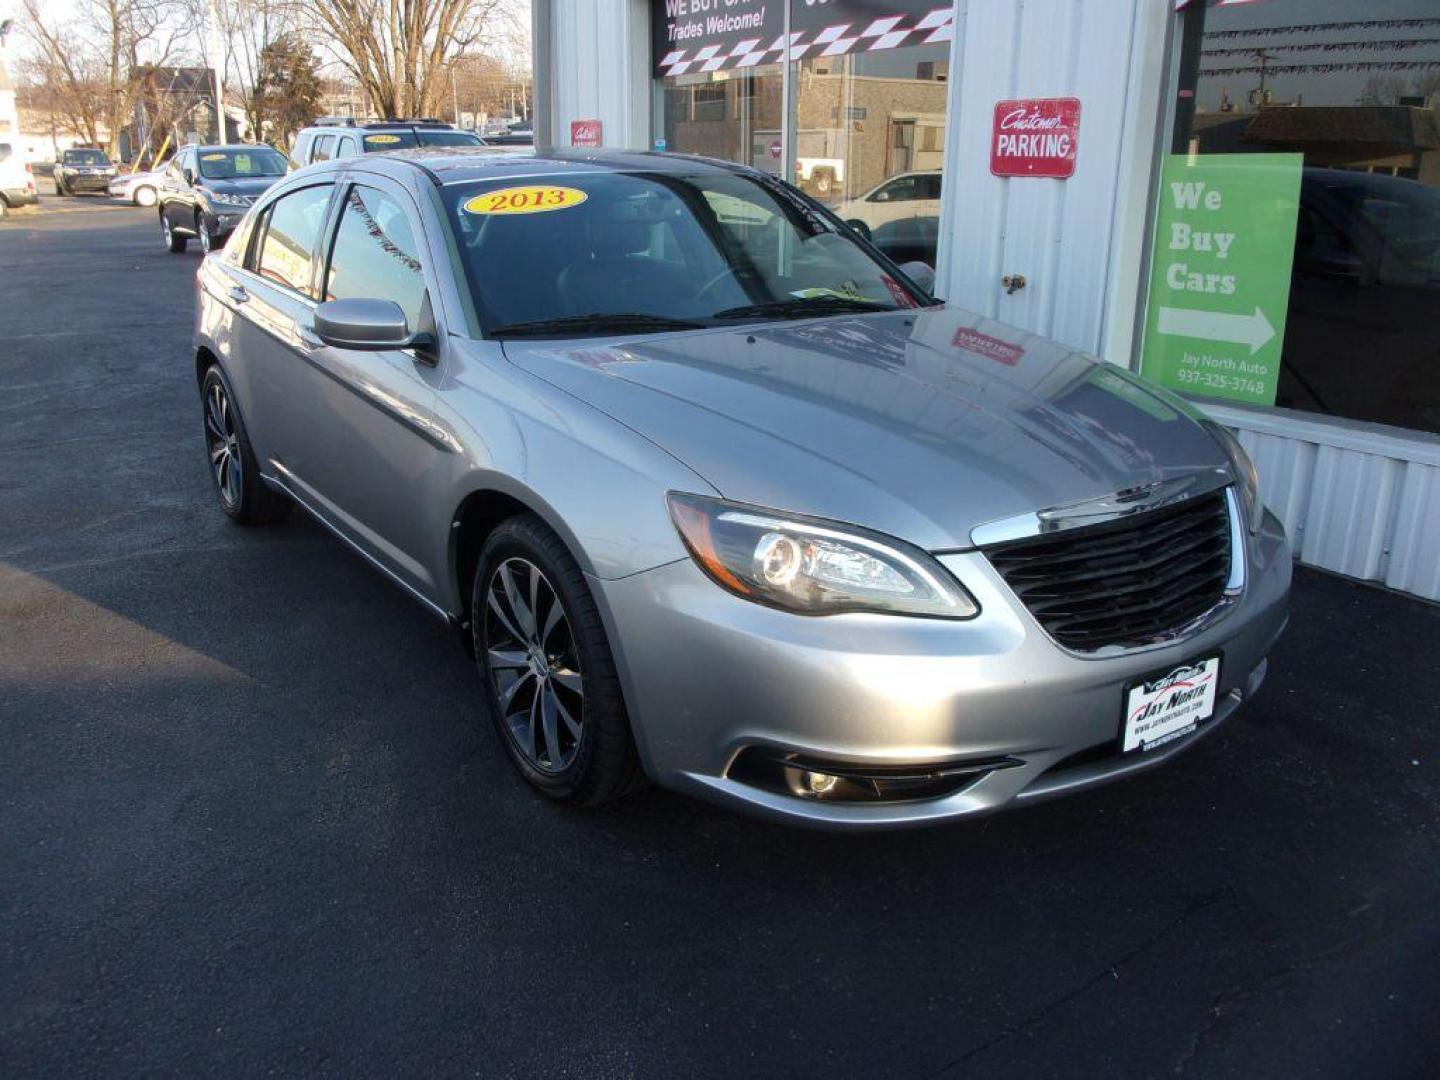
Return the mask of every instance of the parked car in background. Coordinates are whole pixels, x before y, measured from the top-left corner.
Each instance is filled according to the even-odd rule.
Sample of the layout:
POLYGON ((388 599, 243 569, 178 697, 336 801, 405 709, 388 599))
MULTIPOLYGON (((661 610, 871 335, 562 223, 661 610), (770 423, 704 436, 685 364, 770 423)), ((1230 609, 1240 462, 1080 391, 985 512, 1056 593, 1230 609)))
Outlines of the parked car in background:
POLYGON ((458 146, 475 147, 483 145, 482 139, 473 132, 458 130, 450 124, 430 119, 368 121, 345 117, 326 117, 298 133, 290 157, 295 166, 300 167, 325 160, 349 158, 368 153, 424 147, 458 146))
POLYGON ((169 165, 168 161, 158 164, 151 170, 121 173, 109 181, 107 190, 110 197, 123 200, 142 207, 150 207, 156 204, 165 171, 169 165))
POLYGON ((286 156, 266 145, 235 145, 187 146, 177 153, 163 173, 157 202, 163 242, 172 253, 185 252, 189 238, 197 238, 204 253, 222 246, 254 200, 288 172, 286 156))
POLYGON ((918 218, 939 218, 942 174, 936 170, 904 173, 891 177, 859 196, 842 202, 833 209, 836 214, 867 238, 884 224, 918 218))
POLYGON ((117 173, 117 168, 105 152, 97 149, 66 149, 54 169, 53 176, 57 194, 67 196, 83 193, 106 193, 110 181, 117 173))
POLYGON ((34 205, 39 201, 31 164, 23 161, 12 143, 0 141, 0 217, 6 216, 9 210, 19 206, 34 205))
POLYGON ((1261 505, 1255 471, 1236 438, 1175 396, 1063 345, 929 299, 897 265, 873 254, 808 198, 767 173, 705 159, 579 149, 530 156, 417 150, 320 164, 290 177, 255 205, 230 248, 202 262, 193 356, 207 457, 220 508, 239 524, 261 524, 299 504, 470 642, 494 731, 522 776, 548 797, 589 805, 629 792, 644 778, 784 820, 841 828, 877 828, 940 821, 1081 790, 1173 759, 1254 697, 1285 619, 1292 562, 1280 522, 1261 505))

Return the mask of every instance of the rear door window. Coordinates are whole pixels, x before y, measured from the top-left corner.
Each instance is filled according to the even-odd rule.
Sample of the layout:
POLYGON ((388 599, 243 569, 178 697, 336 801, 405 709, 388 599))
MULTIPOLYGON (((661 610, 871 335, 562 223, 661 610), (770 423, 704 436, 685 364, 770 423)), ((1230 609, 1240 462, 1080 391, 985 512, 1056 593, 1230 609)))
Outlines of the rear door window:
POLYGON ((328 160, 333 156, 332 152, 335 136, 326 134, 317 138, 313 155, 311 159, 312 163, 328 160))
POLYGON ((333 185, 326 184, 301 189, 281 196, 266 209, 264 226, 250 268, 262 278, 300 294, 313 297, 311 285, 311 264, 323 224, 333 185))

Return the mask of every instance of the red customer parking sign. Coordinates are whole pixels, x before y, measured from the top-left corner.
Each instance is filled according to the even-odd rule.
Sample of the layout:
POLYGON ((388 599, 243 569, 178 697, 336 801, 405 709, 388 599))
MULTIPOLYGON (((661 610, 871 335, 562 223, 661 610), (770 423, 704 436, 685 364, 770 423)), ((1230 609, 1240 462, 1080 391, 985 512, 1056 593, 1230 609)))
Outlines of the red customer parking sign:
POLYGON ((1068 178, 1075 170, 1081 102, 1076 98, 1025 99, 1000 101, 995 107, 991 149, 991 171, 995 176, 1068 178))

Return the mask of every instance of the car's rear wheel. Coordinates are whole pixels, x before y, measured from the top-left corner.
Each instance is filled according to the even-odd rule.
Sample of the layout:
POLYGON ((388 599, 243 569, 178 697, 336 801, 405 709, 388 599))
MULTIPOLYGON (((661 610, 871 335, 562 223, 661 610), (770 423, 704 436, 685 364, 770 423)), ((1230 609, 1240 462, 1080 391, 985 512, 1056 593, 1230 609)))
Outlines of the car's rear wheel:
POLYGON ((253 525, 269 523, 283 518, 289 509, 289 501, 266 485, 260 476, 258 465, 229 385, 218 365, 212 365, 205 373, 201 388, 205 438, 211 476, 221 508, 233 520, 242 525, 253 525))
POLYGON ((154 206, 157 200, 157 193, 153 187, 145 186, 141 186, 132 193, 132 200, 135 205, 143 207, 149 207, 154 206))
POLYGON ((187 238, 176 234, 173 229, 168 217, 163 212, 159 215, 162 233, 162 241, 169 251, 173 253, 182 253, 186 251, 188 244, 187 238))
POLYGON ((561 540, 537 516, 523 515, 502 523, 484 544, 472 585, 471 625, 476 655, 492 720, 511 759, 528 782, 552 799, 578 805, 598 805, 642 787, 645 781, 634 746, 616 671, 599 613, 580 568, 561 540))

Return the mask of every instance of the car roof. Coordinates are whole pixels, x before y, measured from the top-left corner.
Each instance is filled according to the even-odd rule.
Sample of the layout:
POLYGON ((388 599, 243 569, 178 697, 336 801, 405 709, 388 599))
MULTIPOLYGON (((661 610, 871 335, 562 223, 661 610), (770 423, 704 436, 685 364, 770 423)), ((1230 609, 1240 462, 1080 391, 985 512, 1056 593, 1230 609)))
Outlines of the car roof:
POLYGON ((429 175, 436 184, 465 183, 495 178, 641 172, 681 175, 712 174, 753 174, 757 171, 735 163, 692 155, 586 148, 565 148, 515 149, 478 146, 474 147, 423 147, 391 151, 320 163, 317 168, 375 168, 418 169, 429 175))
POLYGON ((188 150, 207 151, 246 150, 267 149, 274 150, 274 147, 264 143, 201 144, 200 144, 192 143, 180 147, 180 151, 188 150))

